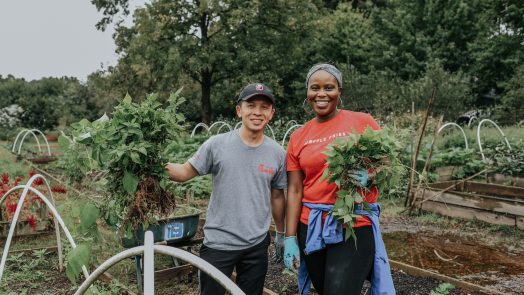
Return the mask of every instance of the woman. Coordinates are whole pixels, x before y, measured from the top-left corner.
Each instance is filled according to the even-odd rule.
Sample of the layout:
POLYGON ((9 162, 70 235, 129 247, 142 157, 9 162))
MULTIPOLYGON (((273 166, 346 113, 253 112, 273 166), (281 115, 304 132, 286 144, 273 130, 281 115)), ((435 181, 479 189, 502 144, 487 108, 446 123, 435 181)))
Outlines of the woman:
POLYGON ((351 238, 344 242, 342 228, 327 212, 332 209, 336 199, 337 186, 322 179, 322 175, 327 166, 326 157, 323 153, 328 145, 338 137, 346 136, 353 132, 361 133, 369 126, 377 131, 380 127, 369 114, 340 110, 336 107, 341 100, 342 88, 342 74, 337 68, 329 64, 317 64, 309 70, 306 81, 307 91, 307 102, 317 116, 292 134, 288 145, 287 158, 288 184, 288 196, 286 214, 286 230, 284 262, 288 269, 295 270, 300 259, 299 286, 300 294, 308 294, 310 279, 319 294, 331 295, 350 294, 360 294, 364 281, 368 278, 372 284, 372 294, 395 294, 388 262, 378 224, 379 207, 376 203, 378 198, 378 189, 372 182, 367 170, 355 170, 351 175, 363 188, 362 193, 366 202, 371 204, 373 208, 372 212, 357 209, 356 213, 360 215, 357 219, 354 228, 357 239, 351 238))

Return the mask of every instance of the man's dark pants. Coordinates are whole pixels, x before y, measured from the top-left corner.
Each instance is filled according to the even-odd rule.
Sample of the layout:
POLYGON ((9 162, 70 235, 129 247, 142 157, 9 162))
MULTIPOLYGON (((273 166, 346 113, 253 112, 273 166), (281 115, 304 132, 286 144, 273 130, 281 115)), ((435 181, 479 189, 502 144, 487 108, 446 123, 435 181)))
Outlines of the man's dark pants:
MULTIPOLYGON (((236 284, 248 295, 259 295, 263 294, 263 290, 264 282, 268 267, 268 249, 270 242, 269 232, 265 239, 260 243, 247 249, 239 250, 218 250, 202 245, 200 251, 200 257, 208 262, 224 273, 229 278, 236 266, 236 284)), ((221 295, 225 294, 225 290, 221 285, 208 275, 201 271, 199 272, 200 280, 200 295, 221 295)))

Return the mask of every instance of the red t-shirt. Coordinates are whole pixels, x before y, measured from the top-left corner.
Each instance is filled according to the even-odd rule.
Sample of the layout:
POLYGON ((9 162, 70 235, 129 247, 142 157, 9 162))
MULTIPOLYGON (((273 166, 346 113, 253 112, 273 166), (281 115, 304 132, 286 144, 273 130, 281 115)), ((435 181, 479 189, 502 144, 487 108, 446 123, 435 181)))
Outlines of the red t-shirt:
MULTIPOLYGON (((347 136, 353 132, 360 134, 369 126, 375 130, 379 130, 380 128, 376 121, 368 114, 364 113, 341 110, 335 117, 328 121, 324 122, 319 122, 315 119, 308 122, 302 127, 298 129, 292 134, 288 145, 287 156, 287 171, 303 171, 305 177, 303 183, 303 198, 301 202, 325 204, 334 204, 336 200, 338 188, 335 183, 328 183, 326 179, 320 180, 327 165, 325 151, 327 146, 337 138, 347 136)), ((377 202, 378 196, 378 189, 373 187, 364 195, 364 200, 369 203, 373 203, 377 202)), ((301 222, 307 225, 309 214, 311 210, 303 205, 300 217, 301 222)), ((366 217, 359 217, 356 221, 355 227, 371 225, 370 220, 366 217)), ((323 216, 325 219, 325 212, 323 216)))

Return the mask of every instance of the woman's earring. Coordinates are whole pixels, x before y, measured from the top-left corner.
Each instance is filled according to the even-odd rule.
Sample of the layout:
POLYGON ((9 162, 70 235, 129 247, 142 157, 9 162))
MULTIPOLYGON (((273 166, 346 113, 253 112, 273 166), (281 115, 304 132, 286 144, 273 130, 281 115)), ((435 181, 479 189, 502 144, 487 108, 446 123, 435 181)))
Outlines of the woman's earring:
POLYGON ((343 101, 341 97, 339 97, 339 103, 341 108, 345 107, 344 106, 343 101))
POLYGON ((307 97, 303 100, 302 107, 307 114, 310 114, 311 112, 311 108, 309 108, 305 106, 306 104, 306 102, 308 98, 307 97))

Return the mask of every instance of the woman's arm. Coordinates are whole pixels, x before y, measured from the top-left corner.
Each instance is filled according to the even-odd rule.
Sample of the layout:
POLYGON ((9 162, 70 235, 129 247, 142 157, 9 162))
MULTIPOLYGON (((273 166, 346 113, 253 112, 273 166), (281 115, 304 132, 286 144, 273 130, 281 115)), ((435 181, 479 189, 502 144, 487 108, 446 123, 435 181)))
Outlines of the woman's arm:
POLYGON ((303 188, 303 184, 304 176, 303 171, 290 171, 287 176, 288 178, 287 203, 286 208, 286 232, 285 236, 296 236, 297 232, 297 228, 300 216, 302 206, 303 188))

